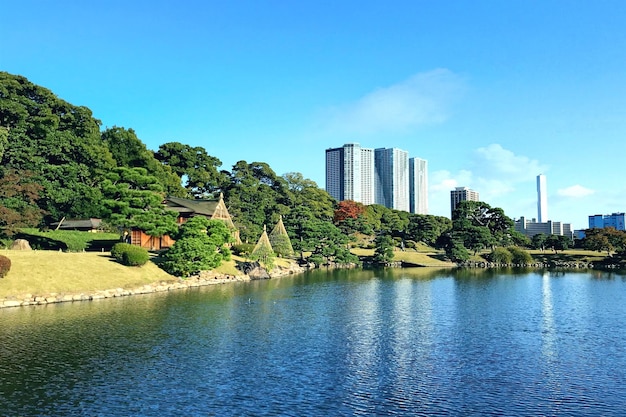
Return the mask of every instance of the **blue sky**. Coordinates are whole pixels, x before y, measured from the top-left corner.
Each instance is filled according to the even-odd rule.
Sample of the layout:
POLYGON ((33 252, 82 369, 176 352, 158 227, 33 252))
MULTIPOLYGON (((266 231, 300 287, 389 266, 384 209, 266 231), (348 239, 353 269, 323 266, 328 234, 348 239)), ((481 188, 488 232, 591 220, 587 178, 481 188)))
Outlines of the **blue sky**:
POLYGON ((469 186, 480 193, 481 200, 503 209, 512 218, 537 216, 535 176, 543 172, 548 179, 549 219, 572 223, 575 228, 587 228, 587 215, 626 211, 624 168, 626 128, 626 5, 625 1, 494 1, 242 1, 42 1, 25 0, 3 4, 0 28, 0 70, 22 75, 72 103, 89 107, 104 126, 131 127, 153 151, 162 143, 176 141, 202 147, 223 162, 222 169, 229 170, 238 160, 267 162, 277 173, 298 172, 324 186, 324 149, 355 141, 366 147, 396 147, 429 161, 429 213, 449 216, 449 191, 456 186, 469 186))

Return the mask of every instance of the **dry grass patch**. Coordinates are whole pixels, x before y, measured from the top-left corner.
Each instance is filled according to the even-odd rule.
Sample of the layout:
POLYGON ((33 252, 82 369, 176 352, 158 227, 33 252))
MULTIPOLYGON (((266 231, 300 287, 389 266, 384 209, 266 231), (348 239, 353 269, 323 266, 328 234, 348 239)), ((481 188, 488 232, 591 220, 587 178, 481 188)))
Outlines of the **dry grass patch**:
POLYGON ((150 262, 141 267, 126 267, 112 260, 108 253, 71 253, 51 251, 17 251, 5 250, 0 252, 11 260, 12 264, 11 269, 5 278, 0 279, 0 298, 30 294, 41 295, 53 293, 92 293, 99 290, 122 288, 128 289, 160 281, 175 281, 176 279, 150 262))

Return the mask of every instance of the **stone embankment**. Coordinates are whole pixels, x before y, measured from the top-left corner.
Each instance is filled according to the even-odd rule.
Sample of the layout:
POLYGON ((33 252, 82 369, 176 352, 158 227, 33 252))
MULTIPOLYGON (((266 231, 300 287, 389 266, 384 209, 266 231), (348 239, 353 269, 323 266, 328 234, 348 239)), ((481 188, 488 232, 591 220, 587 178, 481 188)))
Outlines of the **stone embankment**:
MULTIPOLYGON (((186 289, 211 285, 250 281, 251 277, 247 275, 226 275, 214 273, 213 271, 204 271, 197 275, 184 279, 178 279, 171 281, 165 281, 144 285, 138 288, 128 289, 119 288, 96 291, 92 293, 79 293, 75 294, 57 293, 51 293, 43 295, 27 294, 21 297, 14 297, 6 299, 0 299, 0 308, 53 304, 55 303, 85 301, 122 297, 143 294, 147 294, 186 289)), ((270 272, 268 278, 276 278, 288 275, 304 272, 306 269, 295 266, 287 268, 276 268, 270 272)))
POLYGON ((592 269, 596 267, 592 262, 550 262, 546 263, 540 262, 535 262, 528 264, 505 264, 489 262, 466 262, 458 264, 460 267, 481 268, 503 268, 510 267, 533 268, 543 269, 556 268, 581 269, 592 269))

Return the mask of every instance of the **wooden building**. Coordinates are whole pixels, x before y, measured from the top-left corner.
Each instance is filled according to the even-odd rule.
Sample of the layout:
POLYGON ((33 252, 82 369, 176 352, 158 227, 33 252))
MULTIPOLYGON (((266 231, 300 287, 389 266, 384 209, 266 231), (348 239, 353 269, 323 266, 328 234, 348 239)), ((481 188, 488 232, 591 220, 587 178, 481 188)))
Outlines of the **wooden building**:
MULTIPOLYGON (((233 231, 233 236, 236 243, 241 243, 239 236, 239 232, 235 226, 224 202, 222 193, 218 199, 210 200, 197 200, 172 197, 167 197, 163 202, 165 208, 178 213, 177 224, 182 224, 190 218, 196 216, 203 216, 212 219, 224 221, 229 228, 233 231)), ((130 236, 130 243, 152 250, 157 250, 169 248, 175 241, 170 236, 156 237, 146 235, 142 230, 136 229, 132 229, 130 236)))

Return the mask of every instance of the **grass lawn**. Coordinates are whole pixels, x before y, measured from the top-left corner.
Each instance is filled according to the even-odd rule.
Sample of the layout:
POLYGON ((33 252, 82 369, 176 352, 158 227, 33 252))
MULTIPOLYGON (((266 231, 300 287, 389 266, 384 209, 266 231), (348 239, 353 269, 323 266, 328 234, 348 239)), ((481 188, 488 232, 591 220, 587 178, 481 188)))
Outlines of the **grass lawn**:
MULTIPOLYGON (((444 258, 443 252, 432 249, 432 248, 428 251, 424 248, 419 248, 420 252, 410 249, 404 251, 396 250, 394 252, 394 261, 401 261, 421 266, 436 267, 450 267, 455 265, 444 258)), ((372 257, 374 254, 374 249, 351 248, 351 252, 360 257, 372 257)))
POLYGON ((100 290, 119 288, 128 289, 160 281, 172 281, 177 280, 150 262, 141 267, 126 267, 112 260, 108 253, 90 252, 71 253, 55 251, 23 251, 1 250, 0 254, 8 257, 12 263, 10 272, 0 282, 0 298, 6 298, 12 296, 20 297, 26 294, 41 295, 53 293, 90 293, 100 290))

